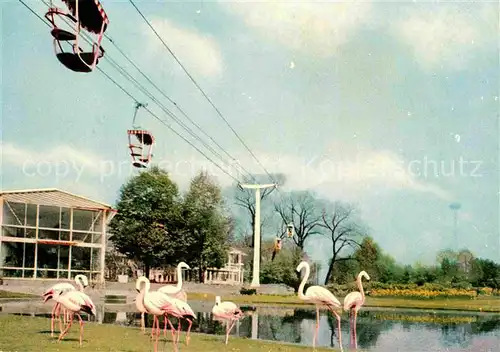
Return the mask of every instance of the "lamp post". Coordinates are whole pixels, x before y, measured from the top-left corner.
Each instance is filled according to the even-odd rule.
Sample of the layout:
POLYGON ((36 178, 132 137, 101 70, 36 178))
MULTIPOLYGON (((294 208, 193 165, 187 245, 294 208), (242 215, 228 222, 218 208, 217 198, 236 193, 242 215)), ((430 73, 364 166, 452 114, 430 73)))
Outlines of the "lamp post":
POLYGON ((456 202, 449 204, 449 208, 453 211, 453 218, 454 216, 453 225, 453 235, 455 239, 455 250, 458 251, 458 241, 457 222, 457 213, 460 208, 461 208, 461 204, 457 202, 456 202))
POLYGON ((253 265, 253 269, 251 287, 260 287, 260 202, 261 194, 260 190, 266 188, 273 187, 277 188, 277 184, 240 184, 240 188, 255 189, 255 209, 254 232, 254 242, 253 265))

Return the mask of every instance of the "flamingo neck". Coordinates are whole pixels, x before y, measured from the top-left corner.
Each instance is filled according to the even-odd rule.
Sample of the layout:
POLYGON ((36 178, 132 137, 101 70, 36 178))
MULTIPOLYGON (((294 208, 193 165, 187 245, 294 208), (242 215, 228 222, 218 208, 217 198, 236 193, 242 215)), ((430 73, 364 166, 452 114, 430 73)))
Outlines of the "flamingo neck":
POLYGON ((176 286, 179 292, 182 288, 182 271, 180 265, 178 265, 177 268, 177 284, 176 286))
POLYGON ((304 294, 304 288, 306 283, 308 279, 310 274, 310 270, 309 266, 305 266, 305 274, 299 286, 298 293, 298 297, 303 300, 307 300, 307 298, 304 294))
POLYGON ((146 289, 146 282, 144 282, 144 286, 143 284, 136 298, 136 300, 140 300, 142 302, 144 298, 146 291, 145 293, 146 289))
POLYGON ((82 284, 83 278, 82 280, 81 276, 76 276, 75 279, 76 285, 78 286, 78 290, 81 291, 85 290, 84 289, 83 282, 82 284))
POLYGON ((362 299, 363 304, 365 300, 365 295, 362 283, 362 276, 360 273, 357 278, 357 283, 362 299))

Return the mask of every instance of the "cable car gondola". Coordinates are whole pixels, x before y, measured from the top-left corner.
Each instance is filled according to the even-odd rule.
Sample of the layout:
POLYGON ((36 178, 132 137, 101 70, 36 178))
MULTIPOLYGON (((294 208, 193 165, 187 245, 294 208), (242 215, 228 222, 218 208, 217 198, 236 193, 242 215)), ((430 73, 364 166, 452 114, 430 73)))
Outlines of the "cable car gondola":
POLYGON ((271 261, 274 261, 276 255, 282 248, 282 240, 278 237, 276 237, 274 241, 274 245, 272 255, 271 261))
POLYGON ((129 147, 132 159, 132 166, 139 168, 146 168, 151 160, 152 156, 152 149, 154 142, 154 138, 152 134, 148 131, 144 130, 139 127, 134 125, 137 114, 139 107, 144 107, 147 106, 141 103, 136 103, 135 111, 132 125, 133 125, 132 129, 127 131, 129 143, 128 147, 129 147))
POLYGON ((104 50, 100 44, 105 31, 109 23, 109 20, 99 1, 100 0, 62 0, 67 6, 69 10, 68 13, 56 7, 51 7, 45 15, 45 17, 52 25, 51 35, 54 37, 54 50, 59 61, 67 68, 73 71, 87 73, 92 71, 95 67, 99 60, 104 54, 104 50), (92 44, 92 51, 84 51, 79 45, 79 38, 81 28, 98 36, 92 44), (55 22, 55 15, 70 20, 73 32, 59 28, 55 22), (75 42, 72 44, 73 52, 65 51, 62 46, 61 42, 75 42))

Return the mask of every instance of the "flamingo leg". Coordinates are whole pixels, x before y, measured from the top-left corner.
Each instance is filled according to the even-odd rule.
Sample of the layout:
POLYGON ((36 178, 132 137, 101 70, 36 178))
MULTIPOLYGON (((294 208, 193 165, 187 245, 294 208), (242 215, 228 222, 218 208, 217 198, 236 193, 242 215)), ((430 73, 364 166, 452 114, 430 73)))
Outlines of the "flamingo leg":
POLYGON ((159 331, 159 319, 155 314, 156 323, 156 327, 157 327, 155 335, 155 339, 154 352, 156 352, 158 351, 158 347, 159 331))
POLYGON ((51 337, 55 336, 54 335, 54 330, 55 316, 56 308, 57 308, 59 304, 57 301, 56 303, 53 307, 51 314, 51 337))
POLYGON ((226 323, 226 332, 225 343, 227 346, 228 342, 229 328, 229 320, 227 320, 226 323))
POLYGON ((313 339, 313 348, 314 350, 315 346, 319 330, 320 315, 319 311, 319 307, 317 305, 316 308, 316 324, 313 339))
POLYGON ((145 332, 145 322, 144 318, 145 314, 143 311, 141 314, 141 330, 144 334, 145 332))
POLYGON ((339 348, 343 351, 342 341, 341 334, 341 322, 340 317, 336 312, 332 310, 332 313, 336 316, 337 320, 337 325, 339 336, 339 348))
POLYGON ((174 351, 176 351, 178 350, 177 346, 177 342, 175 334, 175 329, 173 325, 170 320, 166 317, 170 327, 171 327, 172 336, 172 340, 174 345, 174 351))
POLYGON ((153 315, 153 323, 151 331, 151 339, 155 338, 154 337, 154 335, 156 324, 157 316, 155 315, 153 315))
POLYGON ((229 329, 229 333, 231 332, 235 325, 237 321, 238 320, 232 320, 232 322, 229 329))
POLYGON ((190 336, 189 336, 192 325, 192 320, 188 318, 185 319, 189 322, 189 324, 188 329, 186 335, 186 346, 190 345, 189 344, 190 336))
POLYGON ((71 318, 69 322, 64 331, 62 331, 59 337, 58 341, 61 341, 63 337, 67 334, 69 330, 72 325, 74 316, 74 313, 72 313, 71 316, 71 318))
POLYGON ((167 323, 167 318, 168 317, 164 316, 164 337, 166 337, 167 323))
POLYGON ((178 322, 177 337, 177 344, 180 340, 181 326, 181 318, 178 318, 178 322))
MULTIPOLYGON (((61 332, 63 331, 62 324, 63 326, 63 322, 61 320, 60 314, 61 309, 62 309, 65 315, 66 315, 67 312, 65 308, 62 308, 63 307, 59 304, 56 311, 57 318, 59 327, 59 331, 61 332)), ((64 325, 68 325, 67 324, 69 320, 65 318, 64 325)))
POLYGON ((159 338, 160 332, 160 321, 158 316, 157 320, 156 331, 155 331, 157 338, 159 338))
POLYGON ((226 346, 228 344, 228 340, 230 332, 232 329, 236 321, 237 320, 228 320, 226 324, 227 324, 226 333, 226 338, 225 342, 226 346))
POLYGON ((353 325, 353 332, 354 348, 357 349, 357 314, 357 309, 354 310, 353 325))
POLYGON ((79 317, 80 331, 80 335, 79 342, 80 346, 82 346, 83 332, 83 324, 84 324, 82 319, 80 315, 80 314, 77 313, 78 319, 79 317))

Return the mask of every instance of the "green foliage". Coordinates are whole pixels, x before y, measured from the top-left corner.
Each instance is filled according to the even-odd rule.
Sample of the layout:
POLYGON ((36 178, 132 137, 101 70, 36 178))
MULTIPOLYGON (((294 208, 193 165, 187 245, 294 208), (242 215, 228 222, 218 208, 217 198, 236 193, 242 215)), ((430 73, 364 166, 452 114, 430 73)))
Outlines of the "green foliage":
POLYGON ((471 275, 471 282, 474 286, 489 287, 493 288, 500 289, 500 264, 487 259, 475 258, 472 263, 471 275))
MULTIPOLYGON (((426 266, 419 263, 412 265, 401 266, 389 255, 383 252, 371 237, 366 237, 354 254, 355 261, 345 261, 335 263, 333 272, 336 279, 331 283, 340 285, 353 283, 359 271, 363 270, 367 271, 372 279, 370 285, 376 282, 383 284, 398 284, 413 285, 417 287, 425 287, 430 284, 439 285, 448 289, 469 290, 473 287, 483 287, 500 288, 500 265, 492 261, 474 257, 466 248, 457 253, 450 250, 443 250, 437 254, 437 265, 426 266)), ((394 286, 387 286, 391 290, 394 286)))
POLYGON ((255 295, 257 294, 257 290, 255 289, 249 289, 243 288, 240 290, 240 294, 245 295, 255 295))
POLYGON ((117 213, 110 224, 111 239, 118 251, 130 258, 145 263, 147 275, 149 268, 167 263, 172 263, 178 260, 178 255, 184 245, 178 235, 179 215, 179 196, 177 186, 170 178, 166 172, 156 167, 152 168, 134 177, 122 186, 117 206, 117 213))
POLYGON ((188 249, 187 258, 187 262, 195 263, 201 269, 200 274, 208 267, 222 267, 225 263, 227 255, 229 238, 231 230, 231 221, 230 217, 225 210, 220 188, 205 172, 201 172, 192 181, 189 189, 184 199, 182 210, 184 223, 183 236, 183 240, 188 249))
MULTIPOLYGON (((302 259, 302 252, 298 247, 291 245, 283 246, 281 251, 276 256, 274 260, 271 260, 270 256, 268 255, 269 251, 263 256, 263 263, 261 269, 260 279, 263 284, 284 284, 292 287, 296 289, 299 285, 299 276, 295 269, 302 259)), ((270 247, 271 243, 267 243, 268 247, 270 247)))
POLYGON ((201 173, 194 178, 187 193, 183 199, 180 197, 177 185, 171 180, 166 172, 156 167, 152 167, 129 180, 122 188, 117 206, 118 212, 110 224, 110 231, 113 235, 111 239, 117 250, 133 260, 144 263, 147 276, 151 267, 170 265, 175 266, 180 260, 201 268, 200 279, 206 267, 222 267, 226 261, 228 237, 231 230, 231 221, 224 208, 220 188, 205 173, 201 173))

